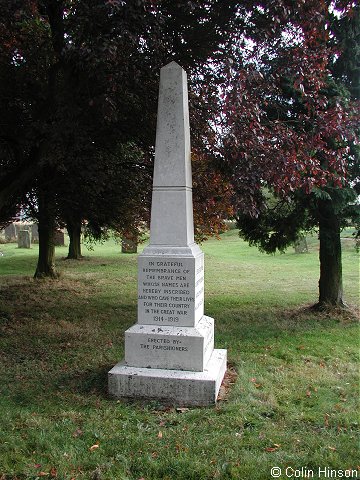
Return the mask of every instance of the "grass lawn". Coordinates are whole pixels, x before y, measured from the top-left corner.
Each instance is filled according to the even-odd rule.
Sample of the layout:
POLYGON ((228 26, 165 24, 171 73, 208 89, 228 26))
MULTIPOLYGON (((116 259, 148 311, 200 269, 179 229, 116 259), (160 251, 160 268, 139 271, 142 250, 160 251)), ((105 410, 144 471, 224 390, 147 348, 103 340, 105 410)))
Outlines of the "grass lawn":
MULTIPOLYGON (((23 251, 14 244, 0 245, 0 327, 0 480, 40 478, 114 480, 190 480, 215 479, 268 480, 272 478, 270 470, 276 466, 282 468, 282 478, 331 478, 324 469, 353 470, 351 478, 360 478, 358 429, 359 395, 358 354, 359 347, 358 326, 353 313, 312 313, 306 308, 317 301, 318 263, 318 244, 316 238, 309 239, 310 253, 296 255, 291 248, 285 254, 273 256, 262 254, 239 239, 235 230, 223 235, 221 241, 210 239, 202 247, 205 252, 205 312, 216 319, 216 348, 228 348, 228 359, 233 373, 231 385, 215 407, 183 409, 164 407, 156 402, 123 402, 107 398, 107 371, 123 357, 124 330, 136 322, 136 255, 120 254, 120 247, 112 242, 97 246, 81 261, 64 261, 66 247, 57 247, 57 263, 62 276, 56 281, 36 281, 32 279, 37 259, 37 247, 23 251)), ((343 238, 343 261, 345 300, 356 310, 359 299, 359 277, 358 258, 351 239, 343 238)))

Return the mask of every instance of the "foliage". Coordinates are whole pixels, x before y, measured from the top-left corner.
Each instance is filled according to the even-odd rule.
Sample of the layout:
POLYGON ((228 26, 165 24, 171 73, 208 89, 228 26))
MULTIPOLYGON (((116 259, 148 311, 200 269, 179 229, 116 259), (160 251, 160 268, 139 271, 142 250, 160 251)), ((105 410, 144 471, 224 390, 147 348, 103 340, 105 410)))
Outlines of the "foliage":
MULTIPOLYGON (((6 119, 0 130, 0 218, 6 222, 22 204, 39 217, 38 206, 46 206, 49 225, 85 221, 89 232, 97 239, 110 228, 134 235, 149 216, 150 184, 159 68, 173 58, 188 71, 190 83, 190 105, 195 180, 194 185, 195 218, 198 240, 222 230, 223 220, 234 214, 238 219, 263 214, 267 207, 264 187, 291 204, 300 198, 299 189, 307 195, 322 191, 331 196, 340 187, 352 188, 358 173, 355 107, 348 92, 357 92, 356 74, 358 23, 358 9, 347 1, 329 2, 299 1, 284 4, 281 0, 262 5, 250 1, 225 3, 218 0, 173 2, 168 0, 130 2, 93 0, 89 2, 27 0, 1 3, 5 21, 1 24, 0 81, 0 105, 6 119), (222 149, 218 137, 224 137, 222 149)), ((279 234, 279 248, 284 248, 285 235, 279 234)), ((348 197, 345 193, 342 205, 347 206, 348 197)))
MULTIPOLYGON (((122 146, 130 142, 147 155, 151 154, 155 130, 156 106, 159 68, 173 57, 190 71, 199 91, 209 69, 202 66, 220 42, 223 25, 232 9, 221 7, 218 1, 209 2, 209 8, 205 10, 186 1, 176 3, 164 1, 157 4, 149 1, 129 2, 107 2, 31 1, 22 2, 1 2, 4 18, 1 32, 2 44, 0 70, 1 104, 6 120, 1 132, 2 186, 8 202, 18 202, 22 191, 28 189, 44 166, 51 167, 53 174, 45 180, 60 190, 62 176, 66 177, 69 191, 78 195, 82 191, 73 172, 83 170, 85 161, 97 173, 90 178, 95 185, 101 163, 107 155, 114 156, 122 146), (11 182, 13 189, 6 188, 11 182)), ((200 138, 206 127, 208 114, 197 93, 193 93, 192 121, 196 138, 200 138)), ((111 188, 112 172, 108 172, 106 182, 111 188)), ((214 100, 207 104, 215 111, 214 100)), ((141 172, 137 171, 133 174, 141 180, 141 172)), ((83 200, 88 197, 85 189, 83 200)))
POLYGON ((320 244, 320 259, 319 304, 342 305, 341 258, 340 229, 349 222, 359 226, 360 211, 356 196, 360 183, 359 158, 358 99, 354 95, 357 91, 356 73, 359 67, 359 49, 355 39, 359 37, 360 9, 351 2, 294 2, 277 17, 271 9, 259 8, 259 16, 274 18, 277 24, 271 38, 258 38, 254 44, 242 31, 231 51, 233 60, 229 69, 229 80, 224 103, 225 135, 223 150, 228 166, 228 174, 234 190, 233 202, 240 235, 269 253, 281 251, 296 240, 303 231, 319 226, 320 244))
MULTIPOLYGON (((350 186, 356 177, 349 178, 350 166, 355 163, 355 154, 350 147, 356 139, 355 135, 358 118, 355 104, 350 102, 349 96, 343 96, 330 76, 329 64, 338 52, 328 46, 328 39, 331 33, 331 18, 326 3, 312 2, 296 2, 293 10, 289 9, 285 17, 277 41, 270 42, 266 39, 255 45, 248 44, 248 52, 237 45, 249 42, 242 33, 233 50, 233 62, 229 71, 229 84, 225 107, 227 127, 224 149, 236 190, 238 209, 253 216, 258 216, 265 199, 261 192, 265 184, 281 197, 291 196, 294 191, 300 189, 309 195, 315 188, 341 188, 346 185, 350 186)), ((347 10, 343 15, 358 15, 358 9, 347 10)))
POLYGON ((209 155, 199 154, 192 154, 193 174, 194 202, 194 215, 195 233, 196 241, 201 242, 212 236, 217 236, 227 228, 224 220, 233 217, 233 210, 232 206, 233 190, 230 182, 226 181, 224 177, 221 173, 221 168, 217 164, 217 160, 213 156, 209 162, 209 155))

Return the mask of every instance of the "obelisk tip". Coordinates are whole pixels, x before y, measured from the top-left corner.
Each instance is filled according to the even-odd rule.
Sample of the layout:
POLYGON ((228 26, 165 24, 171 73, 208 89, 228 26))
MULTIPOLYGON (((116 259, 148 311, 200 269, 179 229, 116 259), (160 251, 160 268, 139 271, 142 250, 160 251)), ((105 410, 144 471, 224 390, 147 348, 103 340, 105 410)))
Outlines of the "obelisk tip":
POLYGON ((191 164, 189 114, 186 75, 185 71, 176 62, 172 62, 161 69, 159 95, 155 153, 151 223, 151 236, 150 241, 151 245, 189 246, 194 243, 191 164))
POLYGON ((173 61, 172 61, 161 68, 163 69, 161 70, 166 69, 176 69, 183 70, 183 69, 177 62, 173 61))

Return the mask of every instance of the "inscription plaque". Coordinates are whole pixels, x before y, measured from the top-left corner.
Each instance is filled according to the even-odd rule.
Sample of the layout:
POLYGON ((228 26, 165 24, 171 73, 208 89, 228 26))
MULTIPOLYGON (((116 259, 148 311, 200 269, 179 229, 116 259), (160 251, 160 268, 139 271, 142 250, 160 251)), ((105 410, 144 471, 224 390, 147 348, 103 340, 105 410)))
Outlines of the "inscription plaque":
POLYGON ((196 327, 180 327, 166 326, 156 327, 152 325, 145 325, 137 324, 126 331, 125 336, 126 347, 125 352, 125 360, 128 365, 149 368, 163 368, 196 371, 202 371, 211 355, 214 345, 214 322, 212 318, 203 316, 196 327))
POLYGON ((194 326, 202 318, 204 311, 204 258, 202 253, 196 257, 191 258, 171 256, 162 257, 154 256, 140 256, 138 262, 138 323, 144 324, 157 325, 194 326))

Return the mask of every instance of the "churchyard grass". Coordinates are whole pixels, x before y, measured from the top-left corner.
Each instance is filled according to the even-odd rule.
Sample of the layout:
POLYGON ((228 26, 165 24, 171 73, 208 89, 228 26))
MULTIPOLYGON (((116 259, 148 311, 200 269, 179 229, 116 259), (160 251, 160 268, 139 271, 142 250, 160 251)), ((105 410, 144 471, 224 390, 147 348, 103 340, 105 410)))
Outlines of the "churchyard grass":
POLYGON ((57 260, 61 276, 57 281, 35 281, 31 278, 36 266, 37 248, 22 251, 14 244, 0 245, 4 256, 0 257, 0 436, 0 480, 41 478, 76 479, 163 479, 180 480, 223 479, 266 480, 271 478, 271 467, 280 467, 284 478, 305 478, 310 471, 310 478, 327 478, 325 469, 356 471, 360 479, 358 436, 358 326, 355 318, 359 291, 358 257, 351 239, 343 238, 343 263, 345 299, 353 308, 348 312, 312 312, 307 308, 317 300, 318 264, 318 243, 316 237, 309 238, 309 254, 295 254, 292 248, 282 255, 270 256, 262 254, 239 239, 235 231, 228 231, 220 240, 211 239, 202 246, 205 253, 205 312, 216 320, 216 348, 227 348, 231 375, 216 407, 178 409, 155 402, 123 402, 107 398, 107 371, 123 357, 124 330, 136 322, 136 255, 120 254, 120 246, 110 241, 88 253, 83 261, 64 261, 66 247, 57 247, 57 260))

